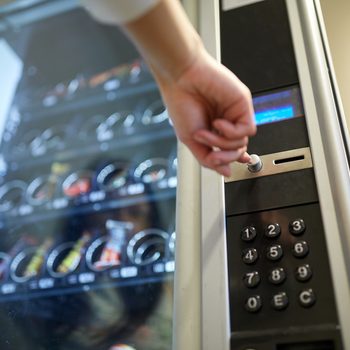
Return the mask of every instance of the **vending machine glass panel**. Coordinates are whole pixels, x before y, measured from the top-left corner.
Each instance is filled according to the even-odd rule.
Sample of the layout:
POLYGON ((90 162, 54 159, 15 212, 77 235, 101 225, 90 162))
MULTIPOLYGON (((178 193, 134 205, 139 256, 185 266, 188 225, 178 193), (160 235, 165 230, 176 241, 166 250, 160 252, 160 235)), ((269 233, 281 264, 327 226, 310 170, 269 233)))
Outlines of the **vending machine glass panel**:
POLYGON ((9 2, 0 7, 0 86, 0 133, 1 139, 0 172, 0 349, 103 350, 166 350, 171 349, 172 305, 175 240, 175 197, 177 182, 176 139, 166 110, 151 74, 139 54, 118 28, 96 23, 76 1, 37 1, 9 2))

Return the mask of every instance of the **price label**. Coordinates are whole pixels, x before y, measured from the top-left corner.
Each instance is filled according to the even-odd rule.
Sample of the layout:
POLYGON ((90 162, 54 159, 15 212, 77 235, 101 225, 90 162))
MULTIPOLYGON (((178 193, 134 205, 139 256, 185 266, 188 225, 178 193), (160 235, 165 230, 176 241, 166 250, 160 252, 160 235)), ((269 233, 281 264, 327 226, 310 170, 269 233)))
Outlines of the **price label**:
POLYGON ((52 206, 55 209, 62 209, 67 207, 68 205, 68 200, 65 198, 58 198, 53 201, 52 206))
POLYGON ((130 195, 135 195, 140 194, 144 192, 144 185, 142 184, 131 184, 133 185, 129 185, 127 189, 127 193, 130 195))
POLYGON ((21 205, 18 210, 19 214, 20 215, 22 216, 31 214, 33 211, 33 207, 29 205, 21 205))
POLYGON ((49 289, 53 287, 54 287, 54 279, 52 278, 43 278, 39 280, 39 288, 42 289, 49 289))
POLYGON ((175 262, 173 261, 168 261, 165 266, 166 273, 167 272, 174 272, 175 270, 175 262))
POLYGON ((104 200, 106 196, 105 192, 101 191, 94 191, 89 194, 89 199, 91 202, 95 202, 104 200))
POLYGON ((125 267, 121 269, 120 273, 122 278, 129 278, 137 276, 138 272, 137 267, 131 266, 129 267, 125 267))
POLYGON ((2 294, 11 294, 15 293, 16 289, 16 285, 12 283, 7 283, 1 286, 1 290, 2 294))
POLYGON ((158 263, 154 265, 153 270, 156 273, 163 273, 165 271, 165 267, 163 263, 158 263))
POLYGON ((83 273, 79 274, 79 282, 83 284, 90 283, 94 282, 95 281, 95 277, 94 273, 90 272, 85 272, 87 273, 83 273))

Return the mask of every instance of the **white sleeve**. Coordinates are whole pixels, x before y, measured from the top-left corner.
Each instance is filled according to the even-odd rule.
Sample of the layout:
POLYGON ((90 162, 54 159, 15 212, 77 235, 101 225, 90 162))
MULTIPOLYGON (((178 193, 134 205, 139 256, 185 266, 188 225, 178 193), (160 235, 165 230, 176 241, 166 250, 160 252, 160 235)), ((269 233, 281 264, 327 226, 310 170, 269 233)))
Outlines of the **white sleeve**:
POLYGON ((148 11, 157 4, 161 0, 81 0, 81 2, 85 8, 89 11, 94 18, 102 22, 109 24, 119 24, 131 21, 138 18, 148 11))

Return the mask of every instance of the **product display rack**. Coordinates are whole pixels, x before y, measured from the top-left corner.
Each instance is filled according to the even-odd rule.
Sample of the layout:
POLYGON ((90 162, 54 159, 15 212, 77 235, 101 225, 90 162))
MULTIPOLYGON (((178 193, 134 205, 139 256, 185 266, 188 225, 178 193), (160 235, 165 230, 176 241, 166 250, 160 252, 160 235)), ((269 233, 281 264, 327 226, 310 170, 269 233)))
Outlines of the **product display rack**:
MULTIPOLYGON (((175 232, 175 200, 177 180, 176 138, 155 83, 148 69, 135 50, 116 29, 93 22, 85 11, 78 7, 60 10, 58 5, 58 14, 43 15, 16 30, 10 28, 1 34, 23 63, 23 71, 4 125, 1 144, 2 171, 0 182, 0 323, 4 329, 4 339, 10 338, 14 331, 21 336, 8 349, 22 347, 22 337, 28 349, 109 349, 118 344, 141 350, 168 349, 171 341, 171 295, 174 266, 175 232), (62 32, 57 49, 54 44, 46 57, 36 51, 58 27, 62 32), (90 53, 83 31, 96 34, 90 44, 97 46, 98 53, 90 53), (76 52, 62 53, 62 57, 71 57, 66 63, 58 55, 65 46, 72 50, 76 44, 76 52), (101 324, 104 336, 94 336, 96 319, 101 324), (151 335, 140 337, 137 330, 148 326, 151 335), (83 340, 75 334, 86 328, 90 330, 83 340), (126 325, 110 330, 106 325, 114 322, 126 325), (85 320, 80 319, 82 310, 77 305, 88 303, 83 308, 87 315, 85 320), (68 316, 72 329, 63 331, 68 316), (115 311, 115 315, 110 315, 106 308, 108 303, 115 311), (47 325, 28 332, 34 325, 46 323, 47 325), (11 312, 17 315, 14 323, 7 317, 11 312), (95 301, 106 305, 95 310, 95 301), (27 44, 19 37, 27 34, 27 44), (70 29, 72 38, 67 38, 70 29), (80 28, 76 27, 78 18, 80 28)), ((31 14, 32 8, 21 7, 0 13, 3 21, 7 16, 31 14)), ((33 5, 37 13, 51 2, 40 2, 33 5)), ((68 4, 62 0, 62 8, 68 4)))

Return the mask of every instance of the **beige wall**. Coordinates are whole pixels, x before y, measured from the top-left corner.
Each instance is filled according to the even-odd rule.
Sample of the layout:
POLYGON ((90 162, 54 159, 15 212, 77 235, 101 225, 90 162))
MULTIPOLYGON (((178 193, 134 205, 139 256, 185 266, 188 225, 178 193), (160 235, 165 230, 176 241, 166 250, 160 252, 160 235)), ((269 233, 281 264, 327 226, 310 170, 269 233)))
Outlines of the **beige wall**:
POLYGON ((342 99, 349 128, 350 128, 350 0, 320 0, 322 9, 333 62, 336 74, 336 76, 342 99))

